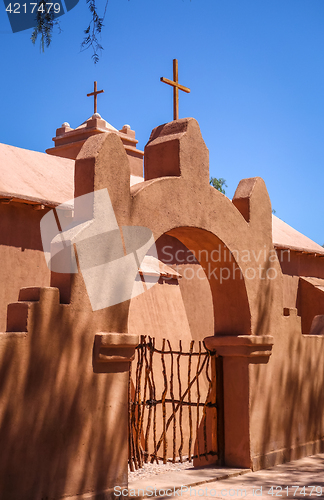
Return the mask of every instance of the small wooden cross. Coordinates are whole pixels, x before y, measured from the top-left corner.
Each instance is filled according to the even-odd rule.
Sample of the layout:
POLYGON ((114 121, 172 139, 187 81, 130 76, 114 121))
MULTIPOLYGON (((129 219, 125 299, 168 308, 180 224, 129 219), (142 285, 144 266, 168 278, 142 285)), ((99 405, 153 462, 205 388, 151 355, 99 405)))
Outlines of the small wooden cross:
POLYGON ((104 90, 97 91, 97 81, 95 81, 94 84, 94 92, 87 94, 87 96, 94 96, 94 114, 97 113, 97 95, 101 93, 104 93, 104 90))
POLYGON ((160 78, 160 82, 161 81, 172 86, 173 86, 173 109, 174 107, 173 117, 174 121, 179 119, 179 90, 181 90, 187 93, 190 93, 190 89, 179 84, 178 81, 178 60, 174 58, 173 63, 173 81, 163 77, 160 78))

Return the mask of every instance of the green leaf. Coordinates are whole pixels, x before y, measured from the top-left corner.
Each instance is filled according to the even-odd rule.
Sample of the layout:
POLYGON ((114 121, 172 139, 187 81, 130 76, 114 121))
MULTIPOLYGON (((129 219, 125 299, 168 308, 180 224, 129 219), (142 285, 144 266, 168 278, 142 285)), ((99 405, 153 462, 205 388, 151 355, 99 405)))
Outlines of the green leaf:
POLYGON ((225 190, 224 187, 228 187, 226 184, 226 180, 222 178, 217 178, 211 177, 210 180, 210 185, 222 193, 225 194, 225 190))

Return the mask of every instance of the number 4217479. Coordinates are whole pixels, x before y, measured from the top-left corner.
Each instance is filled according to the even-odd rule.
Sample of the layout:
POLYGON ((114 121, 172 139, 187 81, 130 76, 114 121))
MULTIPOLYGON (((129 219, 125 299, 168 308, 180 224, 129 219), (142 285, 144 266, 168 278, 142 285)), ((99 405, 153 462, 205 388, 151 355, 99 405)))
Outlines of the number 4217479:
POLYGON ((11 14, 30 13, 38 12, 47 13, 53 12, 57 15, 60 11, 61 5, 58 3, 40 3, 42 4, 34 3, 28 3, 30 4, 25 3, 21 5, 20 3, 13 3, 13 8, 10 2, 5 10, 11 14))

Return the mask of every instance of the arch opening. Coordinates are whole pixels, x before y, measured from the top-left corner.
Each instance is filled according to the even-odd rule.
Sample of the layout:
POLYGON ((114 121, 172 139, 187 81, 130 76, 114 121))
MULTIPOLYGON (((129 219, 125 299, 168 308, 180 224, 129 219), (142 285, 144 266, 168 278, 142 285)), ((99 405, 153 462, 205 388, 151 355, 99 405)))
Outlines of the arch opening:
MULTIPOLYGON (((172 348, 179 352, 179 341, 183 351, 188 351, 193 340, 196 342, 194 350, 199 353, 205 337, 216 335, 248 335, 251 330, 250 312, 244 278, 233 254, 217 236, 205 230, 181 226, 165 233, 156 241, 157 256, 162 264, 173 271, 173 275, 161 277, 158 283, 151 289, 131 301, 129 319, 129 331, 154 338, 155 347, 160 350, 172 348)), ((193 385, 194 399, 198 397, 202 412, 197 412, 193 420, 194 434, 192 449, 193 464, 199 466, 213 463, 222 464, 224 460, 224 430, 222 382, 222 359, 213 354, 210 360, 210 373, 201 375, 197 390, 196 381, 193 385)), ((162 393, 166 390, 165 396, 171 406, 173 393, 178 395, 177 400, 182 399, 178 381, 174 382, 170 392, 170 385, 165 389, 166 378, 172 373, 174 378, 178 378, 176 368, 172 367, 172 360, 166 358, 152 369, 156 384, 155 391, 162 393)), ((190 418, 187 407, 181 417, 182 431, 171 426, 168 431, 167 442, 177 442, 177 460, 189 456, 178 443, 184 438, 190 439, 190 418)), ((150 415, 138 413, 133 422, 141 422, 141 446, 152 456, 153 445, 148 447, 145 429, 150 415)), ((133 399, 138 386, 138 364, 133 363, 132 375, 133 399)), ((145 377, 140 385, 141 395, 149 401, 153 400, 149 383, 145 388, 145 377)), ((187 359, 180 367, 182 380, 188 381, 188 364, 187 359)), ((163 428, 163 408, 157 408, 156 419, 163 428)), ((191 367, 194 372, 200 369, 195 358, 191 367)), ((142 374, 148 366, 142 355, 142 374)), ((172 461, 172 454, 169 446, 167 461, 172 461)), ((179 424, 179 412, 174 420, 179 424)))

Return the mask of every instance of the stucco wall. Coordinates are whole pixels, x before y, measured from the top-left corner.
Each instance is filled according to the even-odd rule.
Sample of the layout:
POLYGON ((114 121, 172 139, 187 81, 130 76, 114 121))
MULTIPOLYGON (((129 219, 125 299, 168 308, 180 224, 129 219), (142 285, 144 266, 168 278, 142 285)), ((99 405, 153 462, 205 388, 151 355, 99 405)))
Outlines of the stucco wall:
POLYGON ((301 334, 301 322, 296 309, 292 309, 289 316, 282 317, 274 338, 273 351, 268 363, 264 365, 250 365, 251 389, 250 388, 251 424, 250 430, 252 462, 254 469, 265 468, 280 463, 323 451, 324 447, 324 404, 323 395, 324 373, 321 368, 324 357, 324 351, 323 338, 301 334))
POLYGON ((279 250, 278 248, 277 252, 279 261, 281 265, 282 271, 285 274, 293 276, 310 276, 320 278, 324 278, 324 256, 308 253, 310 254, 300 252, 284 250, 279 250))
POLYGON ((120 363, 112 368, 111 364, 98 363, 94 352, 94 336, 101 328, 103 319, 91 314, 86 303, 81 307, 59 304, 59 292, 56 288, 26 289, 20 295, 20 301, 9 306, 8 319, 10 333, 0 335, 1 394, 0 403, 0 438, 2 449, 0 456, 0 497, 7 500, 40 500, 44 498, 58 498, 106 490, 108 486, 125 485, 127 481, 127 432, 128 410, 127 398, 128 388, 128 363, 120 363))
MULTIPOLYGON (((284 300, 284 280, 278 259, 273 256, 271 204, 264 182, 260 178, 246 179, 240 182, 232 202, 209 185, 208 152, 195 119, 184 119, 155 129, 146 148, 145 172, 147 181, 130 188, 129 162, 120 138, 113 134, 94 136, 86 141, 76 161, 75 196, 107 187, 119 226, 143 226, 152 230, 155 240, 166 234, 175 238, 192 251, 205 250, 198 262, 208 275, 210 262, 214 266, 208 278, 212 304, 206 288, 200 295, 209 317, 202 324, 211 345, 223 359, 225 447, 225 465, 257 468, 320 450, 323 443, 323 405, 321 395, 323 383, 324 337, 303 335, 296 309, 287 309, 284 300), (215 262, 212 257, 215 248, 221 248, 221 258, 215 262), (253 253, 249 261, 242 259, 247 251, 253 253), (214 314, 212 331, 210 315, 212 309, 214 314)), ((140 329, 141 311, 157 310, 163 320, 169 299, 181 305, 185 326, 200 336, 199 325, 192 320, 187 309, 194 299, 199 305, 199 286, 194 286, 194 295, 190 295, 190 283, 186 284, 181 295, 164 293, 172 284, 158 285, 150 297, 125 302, 93 312, 80 270, 70 278, 70 304, 60 304, 58 289, 22 290, 18 304, 10 305, 8 311, 8 332, 0 335, 1 396, 0 401, 1 435, 0 498, 34 500, 48 496, 56 499, 69 496, 106 491, 109 499, 116 484, 127 485, 127 448, 128 365, 138 337, 127 330, 135 319, 134 329, 140 329), (165 307, 155 306, 160 293, 166 300, 165 307), (129 320, 129 307, 135 316, 129 320)), ((40 241, 35 231, 32 238, 22 223, 17 222, 29 252, 28 262, 22 261, 20 267, 29 270, 29 256, 33 266, 41 266, 40 241)), ((21 241, 11 229, 15 221, 14 208, 9 206, 11 239, 3 242, 3 259, 8 251, 22 256, 21 241)), ((29 283, 31 274, 23 275, 19 269, 16 287, 29 283)), ((10 292, 3 300, 17 300, 16 289, 9 287, 10 292)), ((33 286, 38 279, 37 270, 32 269, 33 286)), ((158 317, 150 327, 153 331, 160 322, 158 317)))
POLYGON ((17 300, 20 288, 31 286, 49 286, 50 282, 50 273, 45 260, 41 241, 40 228, 40 219, 49 210, 34 210, 31 205, 27 205, 20 203, 11 203, 9 204, 0 204, 0 260, 1 264, 0 269, 0 331, 6 331, 7 304, 17 300))

